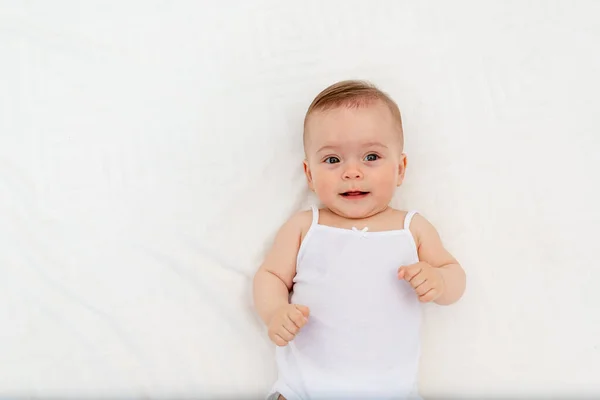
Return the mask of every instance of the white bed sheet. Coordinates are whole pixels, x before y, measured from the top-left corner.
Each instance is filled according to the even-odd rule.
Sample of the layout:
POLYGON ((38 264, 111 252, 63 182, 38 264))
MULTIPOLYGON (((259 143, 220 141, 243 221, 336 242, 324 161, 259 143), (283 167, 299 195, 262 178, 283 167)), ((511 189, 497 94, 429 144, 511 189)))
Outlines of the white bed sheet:
POLYGON ((468 274, 468 290, 462 302, 450 308, 425 306, 424 347, 420 387, 424 395, 448 396, 600 394, 600 302, 597 242, 599 223, 599 132, 600 4, 593 0, 572 2, 382 1, 279 2, 29 1, 0 0, 0 396, 186 397, 261 396, 274 380, 273 349, 251 307, 250 280, 278 225, 308 201, 302 173, 301 124, 305 108, 319 90, 338 79, 368 78, 392 94, 404 112, 409 171, 396 205, 419 210, 436 225, 450 250, 461 260, 468 274))

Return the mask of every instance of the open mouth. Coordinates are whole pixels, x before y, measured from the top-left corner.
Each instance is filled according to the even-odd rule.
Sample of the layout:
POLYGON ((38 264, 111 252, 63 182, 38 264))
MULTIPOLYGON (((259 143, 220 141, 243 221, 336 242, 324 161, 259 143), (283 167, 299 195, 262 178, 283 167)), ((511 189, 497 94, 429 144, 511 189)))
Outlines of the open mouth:
POLYGON ((357 191, 347 191, 349 192, 344 192, 340 194, 341 196, 346 198, 355 199, 364 197, 370 193, 371 192, 357 191))

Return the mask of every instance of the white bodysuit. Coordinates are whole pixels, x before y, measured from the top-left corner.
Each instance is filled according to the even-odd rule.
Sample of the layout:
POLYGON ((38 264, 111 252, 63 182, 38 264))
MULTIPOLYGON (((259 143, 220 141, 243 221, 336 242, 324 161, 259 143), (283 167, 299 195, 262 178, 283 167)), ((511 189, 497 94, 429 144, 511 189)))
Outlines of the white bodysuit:
POLYGON ((313 221, 299 249, 291 303, 304 305, 310 308, 310 315, 307 323, 287 346, 276 348, 278 379, 272 389, 272 394, 279 393, 289 400, 324 399, 418 399, 417 380, 420 349, 419 337, 421 318, 420 304, 416 294, 408 282, 397 279, 399 266, 414 264, 419 261, 415 242, 408 226, 415 212, 409 212, 404 220, 404 229, 376 232, 364 230, 338 228, 319 224, 319 211, 313 205, 313 221))

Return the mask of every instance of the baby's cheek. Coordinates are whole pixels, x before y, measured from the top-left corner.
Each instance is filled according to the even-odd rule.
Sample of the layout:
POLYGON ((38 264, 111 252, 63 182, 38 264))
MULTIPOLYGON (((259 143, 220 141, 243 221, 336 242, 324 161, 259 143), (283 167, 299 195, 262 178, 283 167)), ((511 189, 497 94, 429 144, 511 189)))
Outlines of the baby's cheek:
POLYGON ((395 171, 393 171, 388 168, 386 168, 386 169, 378 171, 375 175, 374 173, 373 179, 378 185, 383 186, 389 186, 390 184, 394 184, 396 180, 396 176, 395 171))
POLYGON ((331 190, 334 184, 333 180, 330 174, 324 173, 320 173, 315 177, 314 181, 315 185, 320 191, 331 190))
POLYGON ((319 179, 320 178, 313 180, 313 184, 315 193, 321 198, 328 195, 327 194, 328 190, 327 186, 328 186, 326 182, 321 178, 319 179))

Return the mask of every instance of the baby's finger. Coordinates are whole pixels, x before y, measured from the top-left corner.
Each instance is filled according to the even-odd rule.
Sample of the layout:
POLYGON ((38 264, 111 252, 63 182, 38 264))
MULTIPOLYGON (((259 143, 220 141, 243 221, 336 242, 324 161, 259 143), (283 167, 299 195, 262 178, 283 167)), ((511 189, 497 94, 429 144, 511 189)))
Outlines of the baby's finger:
POLYGON ((398 279, 404 280, 403 279, 405 278, 406 268, 407 267, 401 267, 398 269, 398 273, 397 275, 398 279))
POLYGON ((306 324, 307 320, 307 318, 298 310, 292 310, 288 315, 288 316, 293 323, 299 328, 300 328, 306 324))
POLYGON ((298 332, 299 328, 295 323, 288 315, 287 318, 284 319, 283 324, 284 328, 292 334, 294 335, 298 332))
POLYGON ((419 297, 419 301, 424 302, 422 303, 429 302, 430 302, 436 299, 438 295, 438 293, 437 289, 431 289, 424 294, 420 296, 419 297))
POLYGON ((298 304, 294 306, 302 313, 304 317, 308 318, 310 313, 310 312, 309 308, 303 305, 298 305, 298 304))
POLYGON ((275 334, 278 335, 285 340, 289 342, 290 341, 295 337, 295 335, 289 331, 286 327, 282 325, 279 329, 276 330, 275 334))
POLYGON ((416 289, 420 286, 425 282, 428 280, 424 274, 419 274, 415 276, 409 281, 412 287, 416 289))
POLYGON ((274 343, 278 346, 283 347, 281 346, 286 346, 288 343, 288 341, 284 340, 282 337, 277 334, 274 334, 271 338, 274 343))
POLYGON ((419 263, 408 266, 405 266, 400 268, 399 273, 398 275, 400 279, 403 279, 410 282, 412 279, 422 271, 422 267, 419 263))
POLYGON ((425 294, 432 289, 433 289, 433 287, 430 281, 426 280, 424 282, 415 288, 415 293, 416 291, 417 295, 421 296, 425 294))

